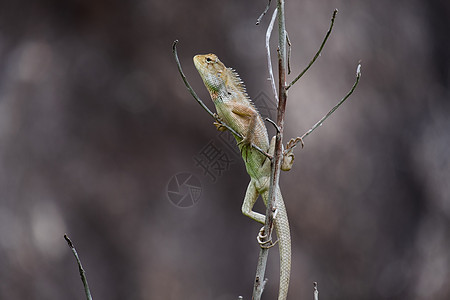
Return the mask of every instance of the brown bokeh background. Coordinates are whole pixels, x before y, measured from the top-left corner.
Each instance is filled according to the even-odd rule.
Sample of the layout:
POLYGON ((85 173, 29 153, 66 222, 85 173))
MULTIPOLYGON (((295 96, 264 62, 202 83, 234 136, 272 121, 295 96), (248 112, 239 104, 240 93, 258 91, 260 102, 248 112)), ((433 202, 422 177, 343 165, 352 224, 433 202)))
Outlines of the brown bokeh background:
MULTIPOLYGON (((240 208, 248 181, 242 161, 236 160, 214 183, 193 160, 205 145, 218 138, 210 117, 191 99, 178 74, 171 51, 172 40, 180 39, 179 54, 187 76, 202 98, 212 105, 190 59, 197 53, 213 52, 240 73, 252 98, 262 92, 270 96, 264 45, 265 32, 270 16, 266 16, 259 27, 254 24, 266 1, 157 1, 15 0, 0 3, 0 299, 83 299, 84 295, 74 259, 62 236, 68 232, 82 257, 94 299, 237 299, 238 294, 249 300, 259 247, 254 239, 261 226, 241 215, 240 208), (167 183, 178 172, 194 173, 202 184, 202 195, 196 206, 180 209, 168 202, 167 183)), ((333 8, 339 9, 334 31, 319 60, 301 81, 289 91, 285 138, 303 133, 343 96, 353 84, 357 61, 362 60, 362 80, 353 97, 307 140, 305 149, 296 148, 296 164, 291 172, 282 174, 281 184, 291 223, 293 254, 290 299, 312 299, 312 281, 319 281, 320 299, 380 299, 441 300, 450 298, 450 175, 449 38, 450 4, 445 0, 375 1, 361 0, 286 1, 288 33, 292 42, 292 70, 297 74, 313 56, 327 30, 333 8)), ((270 254, 267 275, 269 279, 264 299, 274 299, 278 286, 278 255, 275 249, 270 254)))

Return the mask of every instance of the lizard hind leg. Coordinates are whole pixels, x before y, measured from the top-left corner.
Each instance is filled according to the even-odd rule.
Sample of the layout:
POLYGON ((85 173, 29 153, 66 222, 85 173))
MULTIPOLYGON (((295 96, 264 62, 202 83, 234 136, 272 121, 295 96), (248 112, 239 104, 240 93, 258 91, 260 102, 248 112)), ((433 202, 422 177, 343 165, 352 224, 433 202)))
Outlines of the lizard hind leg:
POLYGON ((247 188, 245 197, 243 202, 242 209, 242 213, 246 216, 247 216, 256 221, 262 224, 265 224, 265 215, 262 214, 254 211, 253 210, 254 205, 259 195, 259 194, 256 189, 254 180, 251 180, 247 188))
MULTIPOLYGON (((241 154, 245 153, 245 161, 247 161, 248 155, 252 147, 255 143, 255 131, 259 115, 253 106, 246 104, 235 103, 231 110, 234 115, 236 120, 239 120, 238 123, 241 123, 243 128, 245 128, 244 132, 240 132, 243 136, 242 140, 237 143, 241 151, 241 154)), ((244 154, 242 157, 244 158, 244 154)))

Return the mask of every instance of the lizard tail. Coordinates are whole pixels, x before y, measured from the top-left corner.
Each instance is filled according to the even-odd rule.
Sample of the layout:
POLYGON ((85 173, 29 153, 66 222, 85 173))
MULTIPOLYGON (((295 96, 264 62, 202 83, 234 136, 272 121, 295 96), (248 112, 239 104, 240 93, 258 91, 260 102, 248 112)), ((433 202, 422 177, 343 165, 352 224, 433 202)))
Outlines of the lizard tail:
POLYGON ((281 197, 281 193, 278 192, 277 202, 276 206, 278 211, 277 216, 274 221, 275 225, 275 229, 277 234, 279 246, 280 258, 280 280, 279 293, 278 300, 286 300, 288 291, 290 277, 291 261, 291 242, 289 224, 286 209, 283 201, 281 197))

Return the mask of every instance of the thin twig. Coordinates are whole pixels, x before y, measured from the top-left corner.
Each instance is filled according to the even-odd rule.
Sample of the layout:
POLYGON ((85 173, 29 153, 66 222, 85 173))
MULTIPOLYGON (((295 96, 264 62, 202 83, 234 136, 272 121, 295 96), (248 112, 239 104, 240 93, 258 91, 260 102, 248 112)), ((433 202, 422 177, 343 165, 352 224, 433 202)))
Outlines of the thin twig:
POLYGON ((287 41, 286 41, 288 46, 287 61, 287 74, 289 75, 291 72, 290 60, 291 56, 291 49, 292 51, 291 47, 292 45, 288 34, 286 31, 286 35, 287 41))
POLYGON ((265 9, 261 15, 259 16, 256 22, 256 25, 259 25, 262 19, 269 9, 271 1, 272 0, 269 0, 267 5, 265 9))
POLYGON ((313 282, 314 290, 314 300, 319 300, 319 299, 318 283, 317 282, 313 282))
POLYGON ((79 272, 82 280, 86 296, 86 299, 91 300, 92 300, 92 298, 88 284, 85 272, 83 268, 80 260, 76 250, 72 242, 69 237, 65 233, 64 237, 72 251, 75 257, 79 268, 79 272))
POLYGON ((273 13, 272 18, 267 29, 266 34, 266 41, 265 39, 266 44, 266 48, 268 65, 269 75, 269 79, 270 79, 273 92, 274 93, 277 104, 278 106, 278 96, 274 77, 273 73, 273 69, 271 60, 270 47, 270 39, 273 28, 277 14, 277 9, 276 7, 273 13))
MULTIPOLYGON (((189 83, 182 69, 181 64, 178 57, 177 50, 176 46, 179 40, 175 40, 173 43, 172 48, 179 72, 184 82, 186 87, 194 98, 202 107, 210 115, 222 126, 229 130, 231 133, 241 139, 243 139, 242 135, 241 135, 232 128, 225 123, 215 114, 211 111, 197 95, 189 83)), ((253 144, 251 146, 261 153, 270 159, 272 159, 272 156, 257 146, 253 144)))
POLYGON ((268 118, 265 119, 265 120, 270 123, 274 126, 277 132, 277 134, 280 130, 280 129, 276 123, 272 120, 268 118))
POLYGON ((291 139, 289 142, 286 150, 294 148, 301 140, 303 147, 303 139, 313 132, 316 128, 320 127, 326 119, 338 109, 354 91, 356 88, 359 82, 361 75, 361 64, 358 64, 356 72, 356 80, 354 84, 350 90, 332 109, 317 122, 306 132, 300 137, 294 138, 296 139, 291 139))
POLYGON ((309 63, 305 69, 286 87, 286 90, 288 90, 303 76, 316 60, 319 57, 322 50, 327 40, 331 33, 332 29, 334 25, 335 18, 338 11, 339 10, 335 9, 332 15, 331 22, 330 26, 324 38, 320 47, 314 57, 309 63))
MULTIPOLYGON (((187 79, 182 69, 181 64, 178 57, 177 50, 176 46, 179 40, 175 40, 173 43, 172 48, 173 52, 178 68, 180 74, 187 88, 196 101, 201 105, 203 109, 205 109, 217 122, 221 121, 217 119, 215 115, 204 103, 197 95, 187 80, 187 79)), ((229 130, 234 134, 238 136, 241 136, 226 124, 221 124, 229 130)))

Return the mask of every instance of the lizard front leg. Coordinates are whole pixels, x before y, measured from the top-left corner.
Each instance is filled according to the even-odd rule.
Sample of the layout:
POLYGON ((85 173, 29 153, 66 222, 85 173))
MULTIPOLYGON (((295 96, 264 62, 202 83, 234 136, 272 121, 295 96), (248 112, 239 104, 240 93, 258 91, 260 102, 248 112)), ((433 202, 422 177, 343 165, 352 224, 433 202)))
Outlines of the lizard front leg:
POLYGON ((255 144, 255 130, 257 123, 258 116, 258 112, 251 106, 237 103, 234 103, 231 112, 244 124, 243 128, 246 128, 245 132, 242 132, 244 138, 237 144, 242 146, 241 151, 244 150, 247 152, 252 145, 255 144))

